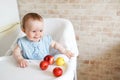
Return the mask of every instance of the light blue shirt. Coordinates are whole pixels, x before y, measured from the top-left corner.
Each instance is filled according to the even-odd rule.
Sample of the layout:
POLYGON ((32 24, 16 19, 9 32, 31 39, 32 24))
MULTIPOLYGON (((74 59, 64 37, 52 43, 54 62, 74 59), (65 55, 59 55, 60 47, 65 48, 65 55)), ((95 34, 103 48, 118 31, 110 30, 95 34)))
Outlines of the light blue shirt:
POLYGON ((19 46, 21 50, 22 56, 26 59, 33 59, 37 60, 42 59, 47 55, 49 54, 49 50, 52 40, 51 36, 47 35, 45 35, 39 42, 35 42, 28 40, 26 36, 22 37, 18 39, 17 43, 19 46))

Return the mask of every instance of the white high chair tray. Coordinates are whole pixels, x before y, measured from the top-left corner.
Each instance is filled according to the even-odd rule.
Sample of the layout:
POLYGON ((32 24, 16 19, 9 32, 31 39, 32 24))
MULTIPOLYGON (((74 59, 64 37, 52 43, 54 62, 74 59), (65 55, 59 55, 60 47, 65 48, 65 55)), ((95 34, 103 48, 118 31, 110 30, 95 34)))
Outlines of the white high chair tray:
POLYGON ((7 56, 5 57, 0 57, 0 79, 3 80, 22 80, 20 79, 25 80, 70 80, 74 79, 70 77, 70 76, 74 77, 72 75, 68 75, 68 71, 70 73, 68 70, 69 63, 67 63, 63 66, 61 68, 63 69, 63 73, 62 76, 58 77, 55 77, 52 72, 52 71, 56 66, 55 64, 51 65, 50 64, 46 71, 40 69, 39 65, 40 61, 38 60, 30 60, 29 62, 29 66, 25 68, 22 68, 18 67, 16 62, 13 57, 14 56, 7 56))

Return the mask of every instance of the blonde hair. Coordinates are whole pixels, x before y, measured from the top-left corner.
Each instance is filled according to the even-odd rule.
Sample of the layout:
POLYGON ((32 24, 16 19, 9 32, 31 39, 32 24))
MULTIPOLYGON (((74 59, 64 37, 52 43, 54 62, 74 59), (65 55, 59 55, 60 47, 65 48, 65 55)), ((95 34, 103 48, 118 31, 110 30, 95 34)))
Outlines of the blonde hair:
POLYGON ((34 20, 38 20, 42 22, 43 22, 43 20, 42 16, 38 15, 40 14, 34 13, 29 13, 25 15, 22 20, 22 29, 25 29, 25 23, 30 19, 34 20))

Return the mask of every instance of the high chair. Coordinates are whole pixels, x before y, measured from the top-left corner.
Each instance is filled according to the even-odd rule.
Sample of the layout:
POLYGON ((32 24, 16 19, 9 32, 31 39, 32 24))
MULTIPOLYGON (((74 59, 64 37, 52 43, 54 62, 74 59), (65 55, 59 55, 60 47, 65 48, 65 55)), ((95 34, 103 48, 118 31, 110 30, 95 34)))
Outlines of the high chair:
MULTIPOLYGON (((61 77, 60 76, 61 80, 65 79, 72 80, 77 80, 77 72, 76 70, 77 66, 77 62, 78 50, 75 37, 73 26, 71 22, 69 20, 61 18, 46 18, 45 20, 44 18, 45 34, 50 34, 54 40, 55 40, 60 43, 68 50, 72 51, 74 55, 75 56, 71 58, 69 62, 68 71, 67 69, 66 74, 61 77)), ((22 36, 25 35, 22 31, 21 33, 20 27, 20 24, 19 23, 16 23, 12 24, 0 29, 0 47, 1 45, 0 54, 2 56, 4 56, 4 54, 8 56, 9 54, 10 56, 15 45, 17 38, 22 36)))

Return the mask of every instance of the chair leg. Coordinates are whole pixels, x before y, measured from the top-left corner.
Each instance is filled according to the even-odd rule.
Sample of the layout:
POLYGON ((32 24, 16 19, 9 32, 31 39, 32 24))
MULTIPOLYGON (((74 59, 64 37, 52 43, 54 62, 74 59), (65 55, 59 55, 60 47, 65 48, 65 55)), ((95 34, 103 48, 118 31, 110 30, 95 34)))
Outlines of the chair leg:
POLYGON ((75 70, 74 76, 74 80, 77 80, 77 71, 75 70))
POLYGON ((74 80, 77 80, 77 57, 76 59, 76 68, 74 74, 74 80))

